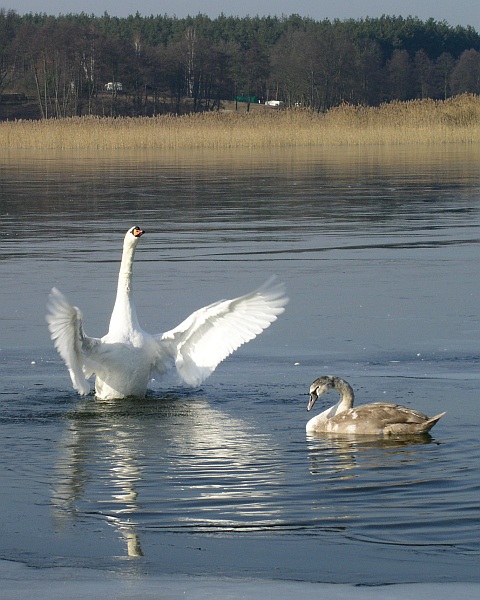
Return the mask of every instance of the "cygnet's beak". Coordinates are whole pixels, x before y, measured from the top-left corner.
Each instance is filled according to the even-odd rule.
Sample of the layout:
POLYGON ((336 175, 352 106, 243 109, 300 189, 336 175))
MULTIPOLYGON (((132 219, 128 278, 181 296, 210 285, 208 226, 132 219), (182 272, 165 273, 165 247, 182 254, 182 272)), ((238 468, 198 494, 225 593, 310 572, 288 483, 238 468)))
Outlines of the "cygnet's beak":
POLYGON ((310 395, 309 401, 307 407, 307 411, 310 411, 313 407, 318 397, 316 393, 317 392, 311 392, 310 395))

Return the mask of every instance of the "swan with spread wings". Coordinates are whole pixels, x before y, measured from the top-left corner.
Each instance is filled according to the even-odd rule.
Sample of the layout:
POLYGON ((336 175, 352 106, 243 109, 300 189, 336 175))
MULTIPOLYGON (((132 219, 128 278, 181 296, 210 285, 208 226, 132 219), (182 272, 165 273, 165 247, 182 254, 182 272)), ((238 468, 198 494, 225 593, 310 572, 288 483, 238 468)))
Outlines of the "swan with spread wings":
POLYGON ((283 284, 272 278, 252 292, 230 300, 221 300, 197 310, 176 327, 164 333, 152 335, 144 331, 139 324, 133 299, 132 286, 132 270, 136 247, 144 231, 135 225, 129 229, 125 236, 118 280, 117 294, 107 334, 101 338, 90 337, 84 332, 82 311, 70 303, 58 289, 53 288, 48 299, 46 320, 56 348, 68 368, 73 386, 82 396, 90 392, 89 378, 95 374, 95 395, 101 399, 116 399, 131 396, 144 397, 151 377, 164 374, 170 366, 174 365, 182 381, 189 386, 198 386, 214 371, 218 364, 243 344, 253 339, 278 318, 288 301, 283 284))

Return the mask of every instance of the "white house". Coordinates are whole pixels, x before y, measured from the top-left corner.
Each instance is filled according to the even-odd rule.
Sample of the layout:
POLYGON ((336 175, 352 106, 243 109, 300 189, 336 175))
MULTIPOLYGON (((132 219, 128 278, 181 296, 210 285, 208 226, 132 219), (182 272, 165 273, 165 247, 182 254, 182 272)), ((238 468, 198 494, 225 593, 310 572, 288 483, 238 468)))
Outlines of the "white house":
POLYGON ((284 106, 286 104, 282 101, 276 100, 270 100, 265 102, 265 106, 267 106, 273 108, 280 108, 284 106))
POLYGON ((123 84, 119 82, 109 82, 104 86, 106 91, 122 91, 123 89, 123 84))

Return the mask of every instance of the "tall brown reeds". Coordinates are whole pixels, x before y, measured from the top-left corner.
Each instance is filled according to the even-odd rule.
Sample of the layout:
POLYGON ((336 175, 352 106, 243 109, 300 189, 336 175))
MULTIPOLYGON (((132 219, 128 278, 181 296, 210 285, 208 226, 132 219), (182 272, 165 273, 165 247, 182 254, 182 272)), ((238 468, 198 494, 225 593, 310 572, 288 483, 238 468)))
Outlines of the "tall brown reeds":
POLYGON ((378 107, 342 105, 323 114, 304 109, 274 110, 264 107, 248 113, 244 112, 226 111, 211 113, 199 113, 181 116, 168 115, 155 117, 116 118, 86 117, 32 121, 0 122, 0 149, 130 149, 233 148, 338 145, 393 144, 440 144, 453 142, 480 143, 480 97, 475 95, 463 95, 443 101, 421 100, 384 104, 378 107))

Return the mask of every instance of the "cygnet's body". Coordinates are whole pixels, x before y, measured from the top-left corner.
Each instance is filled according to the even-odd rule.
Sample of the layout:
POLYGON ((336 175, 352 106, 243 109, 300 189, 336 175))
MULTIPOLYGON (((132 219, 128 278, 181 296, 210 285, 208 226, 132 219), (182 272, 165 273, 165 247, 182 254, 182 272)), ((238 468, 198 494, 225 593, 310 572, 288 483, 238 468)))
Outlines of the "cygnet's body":
POLYGON ((445 413, 430 418, 426 415, 413 409, 392 403, 380 402, 362 405, 353 409, 354 395, 352 387, 344 380, 338 377, 322 376, 314 381, 310 388, 310 399, 306 410, 310 411, 319 396, 333 389, 340 394, 340 401, 336 404, 308 421, 306 427, 307 433, 325 433, 388 436, 401 436, 426 434, 445 413))
POLYGON ((288 299, 285 295, 283 285, 271 279, 255 291, 235 299, 219 301, 196 311, 175 328, 162 334, 151 335, 140 328, 133 299, 132 286, 132 269, 136 246, 144 231, 137 227, 131 227, 125 235, 115 303, 111 317, 108 333, 100 339, 87 336, 83 328, 81 310, 70 304, 63 294, 54 287, 51 292, 47 306, 47 320, 51 336, 59 353, 67 365, 74 388, 81 394, 88 394, 90 390, 89 377, 95 374, 95 395, 101 399, 113 399, 131 396, 144 397, 148 384, 154 374, 163 375, 170 366, 175 365, 181 380, 188 385, 197 386, 214 371, 218 364, 240 346, 254 338, 272 323, 283 311, 288 299))

